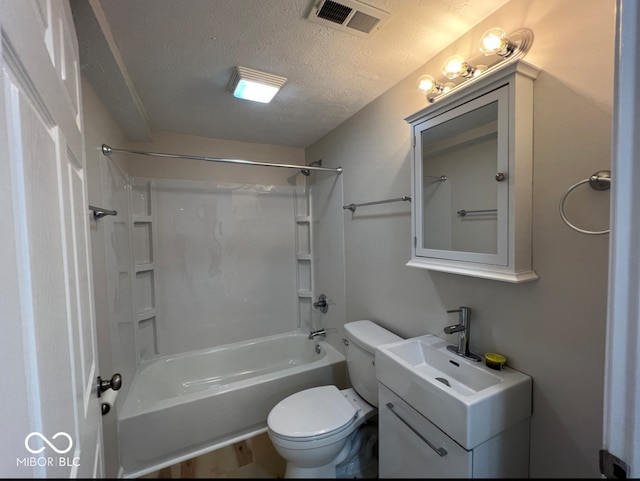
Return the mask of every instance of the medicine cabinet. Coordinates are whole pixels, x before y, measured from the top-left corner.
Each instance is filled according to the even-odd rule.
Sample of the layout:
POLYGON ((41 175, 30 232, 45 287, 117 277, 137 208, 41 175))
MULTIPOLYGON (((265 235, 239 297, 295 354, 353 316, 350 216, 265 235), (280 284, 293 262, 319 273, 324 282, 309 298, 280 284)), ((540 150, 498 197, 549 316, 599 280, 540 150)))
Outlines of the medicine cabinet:
POLYGON ((413 146, 412 181, 412 257, 407 265, 422 268, 515 283, 530 281, 538 278, 531 264, 533 83, 540 69, 519 59, 466 83, 405 120, 411 125, 413 146))

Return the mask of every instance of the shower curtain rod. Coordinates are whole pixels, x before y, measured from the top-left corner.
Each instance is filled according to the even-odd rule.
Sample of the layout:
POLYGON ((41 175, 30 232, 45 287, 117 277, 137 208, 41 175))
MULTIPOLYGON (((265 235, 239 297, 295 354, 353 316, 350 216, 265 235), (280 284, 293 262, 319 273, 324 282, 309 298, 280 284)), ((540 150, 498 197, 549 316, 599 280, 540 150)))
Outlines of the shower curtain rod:
POLYGON ((343 171, 342 167, 333 168, 329 168, 306 165, 284 164, 234 159, 221 158, 198 156, 171 154, 139 151, 134 150, 120 149, 113 148, 103 143, 102 148, 102 153, 108 157, 113 152, 119 152, 143 155, 159 157, 182 159, 201 160, 215 162, 260 166, 299 169, 304 176, 309 176, 311 171, 321 171, 334 172, 340 175, 343 171))

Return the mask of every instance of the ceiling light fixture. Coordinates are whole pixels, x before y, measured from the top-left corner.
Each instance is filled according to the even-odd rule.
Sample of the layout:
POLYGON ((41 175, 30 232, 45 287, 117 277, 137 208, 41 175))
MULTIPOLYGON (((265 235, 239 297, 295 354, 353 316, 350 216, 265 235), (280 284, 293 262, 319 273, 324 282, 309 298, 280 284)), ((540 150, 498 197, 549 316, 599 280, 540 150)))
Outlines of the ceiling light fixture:
POLYGON ((286 78, 243 67, 238 66, 234 70, 227 89, 232 92, 234 96, 241 99, 250 100, 263 103, 269 103, 287 80, 286 78))
POLYGON ((448 58, 442 70, 442 77, 438 80, 430 75, 423 75, 418 80, 418 88, 422 93, 426 94, 427 100, 431 103, 442 96, 449 93, 469 81, 480 77, 485 74, 498 68, 508 61, 510 62, 524 56, 529 49, 533 39, 533 33, 530 29, 522 28, 507 35, 504 30, 499 27, 495 27, 486 31, 482 37, 479 49, 480 53, 475 56, 468 61, 459 55, 454 55, 448 58), (481 60, 487 64, 479 64, 481 60))

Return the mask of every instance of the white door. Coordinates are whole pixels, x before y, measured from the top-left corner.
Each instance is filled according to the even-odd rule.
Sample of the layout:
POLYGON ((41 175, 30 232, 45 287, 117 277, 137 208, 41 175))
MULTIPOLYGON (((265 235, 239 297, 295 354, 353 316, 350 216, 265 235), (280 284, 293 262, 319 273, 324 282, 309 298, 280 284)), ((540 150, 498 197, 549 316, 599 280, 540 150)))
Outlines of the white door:
POLYGON ((1 65, 0 88, 0 312, 1 321, 0 342, 2 397, 0 447, 0 477, 103 477, 101 413, 95 385, 98 374, 89 242, 89 212, 86 193, 84 141, 77 42, 68 0, 0 0, 1 65))
POLYGON ((606 477, 640 478, 640 135, 640 26, 640 3, 635 0, 617 0, 616 45, 612 174, 612 190, 607 333, 604 400, 603 449, 601 456, 601 470, 606 477))

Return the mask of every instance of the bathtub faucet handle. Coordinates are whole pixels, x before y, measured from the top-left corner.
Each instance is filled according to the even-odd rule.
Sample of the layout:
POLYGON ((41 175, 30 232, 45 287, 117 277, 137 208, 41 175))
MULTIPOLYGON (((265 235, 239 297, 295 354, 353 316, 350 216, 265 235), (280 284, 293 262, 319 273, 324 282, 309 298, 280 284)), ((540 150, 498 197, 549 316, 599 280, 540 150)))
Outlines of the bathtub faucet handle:
POLYGON ((325 294, 320 294, 318 298, 318 301, 313 303, 313 307, 319 309, 321 313, 326 313, 328 310, 328 305, 327 298, 325 294))

